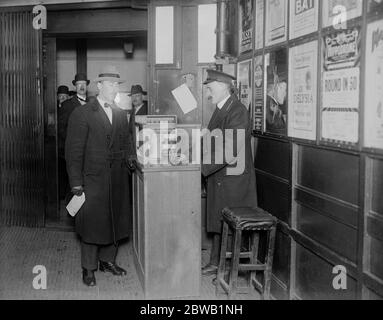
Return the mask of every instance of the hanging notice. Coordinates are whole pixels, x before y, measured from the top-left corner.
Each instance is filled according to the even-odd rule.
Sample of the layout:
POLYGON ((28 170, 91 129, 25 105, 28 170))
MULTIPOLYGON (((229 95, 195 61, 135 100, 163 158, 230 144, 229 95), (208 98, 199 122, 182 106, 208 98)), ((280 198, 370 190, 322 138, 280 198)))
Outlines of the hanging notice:
POLYGON ((290 81, 289 92, 289 107, 288 132, 289 136, 302 139, 316 140, 317 98, 317 75, 318 47, 318 42, 314 41, 290 49, 289 58, 289 77, 290 81))
POLYGON ((254 91, 255 89, 254 96, 254 113, 253 117, 254 121, 254 130, 258 132, 263 132, 263 119, 264 97, 264 85, 263 62, 263 56, 256 56, 254 59, 254 91))
POLYGON ((356 18, 362 15, 363 5, 363 0, 323 0, 323 27, 335 26, 339 26, 343 22, 356 18))
POLYGON ((318 4, 318 0, 290 0, 290 39, 292 39, 306 35, 314 32, 318 30, 318 21, 319 15, 318 4))
POLYGON ((239 0, 239 37, 240 41, 239 48, 240 54, 247 51, 252 50, 253 30, 252 31, 253 25, 253 9, 252 0, 239 0))
POLYGON ((240 100, 246 107, 249 110, 251 110, 252 90, 251 79, 253 78, 251 77, 252 71, 252 62, 251 60, 247 60, 238 63, 238 73, 237 80, 240 100))
POLYGON ((368 0, 368 12, 376 12, 374 11, 382 12, 383 10, 383 0, 368 0))
POLYGON ((255 3, 255 15, 256 13, 255 22, 255 50, 262 49, 264 44, 264 0, 256 0, 255 3))
POLYGON ((359 68, 350 68, 324 72, 323 77, 323 95, 322 118, 322 138, 336 142, 341 142, 358 143, 359 105, 359 85, 360 73, 359 68))
POLYGON ((366 74, 365 78, 366 83, 365 106, 365 147, 383 149, 383 20, 381 20, 376 22, 369 24, 367 28, 366 66, 366 74))
POLYGON ((330 70, 342 68, 347 67, 354 67, 359 60, 360 54, 360 42, 361 33, 360 28, 354 28, 333 33, 324 37, 324 66, 326 70, 330 70))
POLYGON ((284 48, 269 53, 265 55, 265 82, 266 86, 265 103, 266 107, 265 114, 265 121, 266 125, 265 130, 266 132, 280 135, 287 135, 287 113, 288 109, 287 92, 288 81, 287 54, 287 50, 284 48))
POLYGON ((288 0, 267 0, 266 3, 266 45, 268 46, 276 44, 285 41, 287 38, 287 31, 288 9, 288 0))

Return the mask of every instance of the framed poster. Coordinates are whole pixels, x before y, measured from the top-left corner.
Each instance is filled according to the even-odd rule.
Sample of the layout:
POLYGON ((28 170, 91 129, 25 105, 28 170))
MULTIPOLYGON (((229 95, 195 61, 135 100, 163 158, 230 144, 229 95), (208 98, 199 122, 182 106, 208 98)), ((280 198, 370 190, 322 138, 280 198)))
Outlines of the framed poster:
POLYGON ((383 149, 383 19, 369 24, 367 28, 366 67, 365 72, 366 89, 365 96, 365 106, 364 141, 364 146, 370 148, 383 149))
POLYGON ((318 0, 290 0, 290 39, 294 39, 314 32, 318 30, 319 12, 319 5, 318 0))
POLYGON ((363 9, 363 0, 322 0, 323 4, 323 27, 338 26, 340 27, 340 24, 361 16, 363 9))
POLYGON ((262 49, 264 45, 264 0, 255 0, 255 15, 256 13, 255 22, 255 50, 262 49))
POLYGON ((354 144, 358 143, 359 113, 359 88, 360 76, 359 67, 353 68, 342 69, 324 72, 323 77, 322 127, 322 138, 331 142, 338 143, 350 143, 354 144))
POLYGON ((288 0, 267 0, 266 3, 266 46, 274 45, 287 40, 287 32, 288 10, 288 0))
POLYGON ((321 136, 322 140, 333 143, 350 144, 357 144, 359 140, 359 117, 360 71, 359 67, 360 61, 361 45, 361 32, 359 27, 334 32, 323 37, 323 66, 322 83, 321 136))
POLYGON ((265 102, 265 109, 264 113, 265 121, 265 132, 280 135, 287 136, 287 122, 288 102, 287 98, 288 88, 288 73, 287 48, 282 48, 266 54, 264 66, 265 66, 265 102))
POLYGON ((239 0, 239 21, 238 19, 239 25, 239 54, 252 50, 253 32, 253 4, 252 0, 239 0))
POLYGON ((289 116, 288 123, 288 135, 295 138, 311 140, 316 140, 317 105, 317 85, 318 53, 318 41, 314 41, 291 48, 289 54, 289 77, 290 81, 289 90, 289 108, 288 112, 289 116))
POLYGON ((374 12, 383 12, 383 0, 368 0, 368 11, 369 13, 374 12))
POLYGON ((323 45, 324 49, 324 64, 325 70, 330 70, 342 68, 347 67, 354 67, 359 60, 360 56, 361 32, 360 27, 355 27, 357 28, 343 30, 338 32, 335 32, 325 36, 323 45))
POLYGON ((254 57, 254 106, 253 119, 254 123, 253 126, 253 130, 257 132, 263 132, 264 127, 263 125, 264 95, 264 76, 263 59, 262 55, 254 57))
POLYGON ((252 60, 247 60, 238 63, 237 81, 239 97, 240 100, 250 112, 251 109, 252 95, 252 60))

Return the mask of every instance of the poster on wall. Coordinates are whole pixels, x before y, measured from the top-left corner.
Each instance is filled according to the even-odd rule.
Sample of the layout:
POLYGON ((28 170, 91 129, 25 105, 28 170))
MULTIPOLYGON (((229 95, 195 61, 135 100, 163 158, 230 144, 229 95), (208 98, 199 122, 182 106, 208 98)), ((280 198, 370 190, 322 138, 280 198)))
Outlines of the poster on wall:
POLYGON ((318 48, 318 41, 303 44, 290 49, 289 58, 289 77, 290 81, 289 90, 289 108, 288 112, 289 116, 288 123, 288 135, 295 138, 311 140, 316 140, 317 99, 317 90, 318 48))
POLYGON ((251 110, 252 92, 252 82, 251 84, 252 78, 252 62, 251 60, 247 60, 238 63, 237 81, 240 100, 245 106, 248 110, 251 110))
POLYGON ((323 27, 335 26, 347 21, 358 17, 362 15, 363 5, 363 0, 323 0, 323 27))
POLYGON ((369 24, 367 28, 366 66, 365 70, 366 74, 365 78, 366 83, 365 104, 365 134, 364 132, 365 139, 364 143, 365 147, 383 149, 383 20, 382 20, 369 24))
POLYGON ((264 89, 263 56, 256 56, 254 59, 254 108, 253 119, 254 123, 253 128, 256 132, 263 132, 263 122, 264 116, 263 118, 264 100, 264 89))
POLYGON ((314 32, 318 30, 319 11, 318 4, 318 0, 290 0, 290 39, 294 39, 314 32))
POLYGON ((351 68, 328 71, 324 72, 323 79, 322 126, 322 138, 334 142, 358 143, 359 105, 359 92, 360 70, 358 66, 357 68, 351 68))
POLYGON ((244 53, 244 52, 252 50, 253 32, 253 5, 252 0, 239 0, 239 41, 240 41, 239 45, 239 49, 240 53, 244 53))
POLYGON ((359 66, 361 47, 361 32, 359 27, 335 32, 328 35, 323 38, 324 71, 322 77, 322 108, 321 112, 322 116, 321 124, 322 132, 322 139, 332 143, 355 144, 359 142, 359 103, 360 81, 360 71, 359 66))
POLYGON ((265 102, 264 100, 265 108, 264 116, 265 118, 265 132, 280 135, 287 135, 287 121, 288 103, 287 96, 288 84, 287 49, 283 48, 269 53, 265 55, 265 102))
POLYGON ((335 32, 324 37, 324 66, 326 70, 330 70, 342 68, 347 67, 354 67, 359 60, 360 55, 361 31, 359 27, 355 27, 355 28, 343 30, 344 31, 335 32))
POLYGON ((255 0, 255 15, 256 13, 255 22, 255 50, 262 49, 264 45, 264 0, 255 0))
POLYGON ((383 10, 383 0, 368 0, 368 12, 382 12, 383 10))
POLYGON ((267 0, 266 3, 266 45, 268 46, 276 44, 287 40, 287 32, 288 10, 288 0, 267 0))

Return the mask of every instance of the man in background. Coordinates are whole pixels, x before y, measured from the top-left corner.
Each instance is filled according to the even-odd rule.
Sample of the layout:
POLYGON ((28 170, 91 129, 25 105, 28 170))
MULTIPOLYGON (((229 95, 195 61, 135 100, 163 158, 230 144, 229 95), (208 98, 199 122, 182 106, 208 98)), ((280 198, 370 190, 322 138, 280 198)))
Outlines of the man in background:
POLYGON ((60 108, 61 108, 62 104, 67 100, 68 100, 69 96, 69 89, 68 87, 64 85, 60 85, 57 90, 57 107, 60 108))
POLYGON ((148 110, 147 101, 144 101, 143 98, 144 95, 147 95, 147 92, 143 90, 141 85, 133 85, 131 88, 130 94, 132 101, 132 113, 134 109, 134 115, 146 115, 148 114, 148 110))
MULTIPOLYGON (((70 190, 68 180, 66 169, 65 158, 65 143, 67 132, 68 121, 71 114, 75 108, 86 104, 87 100, 87 87, 90 82, 85 74, 79 73, 81 74, 76 74, 75 78, 72 82, 76 90, 76 94, 71 98, 62 103, 62 107, 58 111, 58 162, 59 172, 59 191, 60 199, 64 199, 68 195, 70 190)), ((69 89, 68 94, 69 96, 69 89)))

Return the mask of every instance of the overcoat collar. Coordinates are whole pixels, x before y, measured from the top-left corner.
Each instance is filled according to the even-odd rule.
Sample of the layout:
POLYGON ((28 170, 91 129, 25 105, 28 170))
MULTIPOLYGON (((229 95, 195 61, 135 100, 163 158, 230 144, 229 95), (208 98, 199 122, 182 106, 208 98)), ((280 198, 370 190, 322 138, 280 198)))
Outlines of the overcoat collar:
POLYGON ((226 102, 222 108, 223 109, 218 109, 218 106, 216 109, 210 121, 208 126, 209 130, 212 130, 220 126, 224 118, 226 117, 230 110, 236 99, 236 98, 233 94, 226 102))

